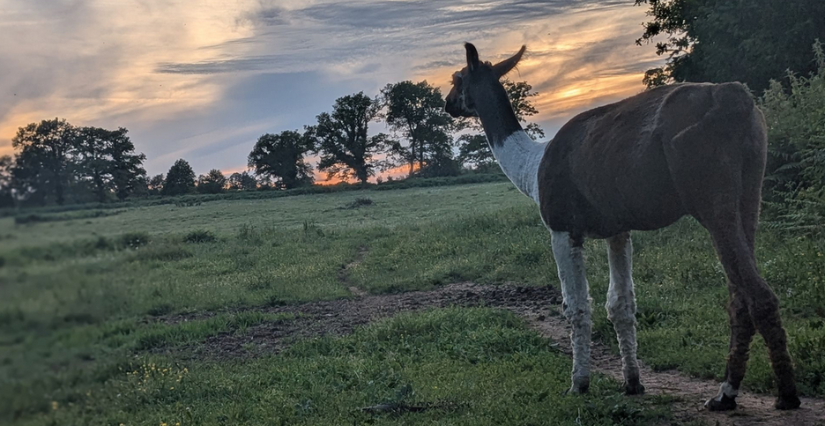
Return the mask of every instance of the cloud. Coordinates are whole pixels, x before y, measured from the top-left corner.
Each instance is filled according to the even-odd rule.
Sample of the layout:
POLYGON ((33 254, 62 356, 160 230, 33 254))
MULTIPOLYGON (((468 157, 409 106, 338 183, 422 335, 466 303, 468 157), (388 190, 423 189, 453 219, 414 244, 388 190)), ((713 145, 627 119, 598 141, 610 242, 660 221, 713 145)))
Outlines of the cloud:
POLYGON ((448 77, 464 63, 463 41, 473 41, 486 60, 497 61, 515 52, 521 44, 528 44, 528 55, 511 79, 529 81, 542 95, 536 99, 541 114, 535 118, 549 129, 578 110, 641 90, 641 71, 659 63, 652 50, 634 46, 645 11, 623 0, 551 1, 505 0, 482 1, 446 0, 422 1, 244 0, 208 3, 143 0, 136 2, 92 2, 72 0, 0 0, 0 87, 0 156, 10 151, 10 140, 19 126, 46 118, 64 117, 74 124, 127 128, 138 149, 146 153, 149 173, 165 172, 174 160, 184 156, 199 173, 213 168, 232 169, 243 166, 255 141, 263 133, 299 128, 314 121, 317 114, 329 110, 337 97, 361 91, 373 97, 388 82, 425 79, 446 89, 448 77))

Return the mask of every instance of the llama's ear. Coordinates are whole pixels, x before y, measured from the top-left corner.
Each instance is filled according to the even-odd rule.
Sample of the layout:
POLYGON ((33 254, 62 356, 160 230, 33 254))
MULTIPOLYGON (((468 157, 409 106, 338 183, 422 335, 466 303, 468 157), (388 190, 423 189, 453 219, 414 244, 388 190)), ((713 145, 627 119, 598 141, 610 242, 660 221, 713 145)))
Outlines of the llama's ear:
POLYGON ((523 45, 519 51, 515 55, 510 58, 506 59, 495 65, 493 67, 494 72, 497 77, 500 78, 505 75, 515 67, 521 59, 527 47, 523 45))
POLYGON ((469 71, 474 71, 480 64, 478 51, 473 44, 469 43, 465 43, 466 54, 467 60, 467 66, 469 71))

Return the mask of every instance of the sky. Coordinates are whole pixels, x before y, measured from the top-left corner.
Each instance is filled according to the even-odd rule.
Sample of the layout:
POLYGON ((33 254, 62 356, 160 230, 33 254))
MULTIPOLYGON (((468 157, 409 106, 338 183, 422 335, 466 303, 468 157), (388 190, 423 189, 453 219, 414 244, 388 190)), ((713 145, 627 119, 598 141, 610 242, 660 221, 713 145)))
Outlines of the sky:
MULTIPOLYGON (((447 94, 451 74, 464 66, 464 41, 474 42, 483 60, 495 62, 513 54, 525 43, 528 53, 509 79, 529 82, 540 95, 533 99, 540 113, 533 117, 551 137, 564 122, 579 112, 641 92, 643 71, 663 62, 651 46, 638 46, 633 42, 642 34, 646 9, 629 0, 534 1, 516 0, 479 1, 445 0, 417 1, 395 0, 0 0, 0 133, 0 155, 13 154, 11 141, 19 127, 45 119, 64 118, 76 126, 126 127, 138 151, 146 154, 145 167, 149 175, 165 173, 178 157, 188 160, 198 175, 216 168, 228 173, 245 169, 247 156, 261 134, 297 129, 315 123, 317 114, 330 110, 336 98, 361 91, 373 97, 389 82, 426 80, 447 94)), ((371 132, 389 131, 382 122, 372 123, 371 132)))

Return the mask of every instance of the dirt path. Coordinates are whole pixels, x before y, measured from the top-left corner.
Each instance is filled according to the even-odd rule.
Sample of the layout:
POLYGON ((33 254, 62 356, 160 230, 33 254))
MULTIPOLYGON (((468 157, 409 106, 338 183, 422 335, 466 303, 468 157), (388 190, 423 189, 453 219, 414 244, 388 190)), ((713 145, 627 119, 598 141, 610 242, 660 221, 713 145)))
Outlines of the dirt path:
MULTIPOLYGON (((235 357, 278 352, 298 339, 323 335, 342 335, 350 333, 358 326, 399 313, 434 307, 457 306, 483 306, 507 309, 521 316, 543 336, 552 339, 561 352, 570 353, 569 330, 563 317, 558 314, 561 298, 559 293, 551 287, 521 287, 512 285, 486 286, 469 283, 458 283, 430 291, 421 291, 387 295, 367 295, 361 291, 352 291, 356 298, 268 308, 267 312, 289 312, 298 315, 294 320, 267 323, 252 327, 242 336, 228 333, 210 338, 203 344, 190 346, 179 352, 194 357, 235 357)), ((773 409, 774 397, 743 392, 737 399, 739 406, 733 413, 712 413, 703 409, 703 401, 717 392, 719 383, 690 378, 675 372, 656 372, 642 364, 642 379, 649 395, 668 395, 676 398, 671 408, 676 420, 671 424, 678 424, 690 420, 700 420, 709 425, 812 426, 825 425, 825 400, 804 398, 802 409, 784 412, 773 409)), ((594 343, 592 353, 594 370, 621 381, 621 359, 602 345, 594 343)), ((186 321, 186 317, 167 318, 171 322, 186 321)), ((341 268, 343 278, 348 268, 341 268)))
MULTIPOLYGON (((719 383, 692 378, 673 371, 655 372, 640 361, 641 376, 648 395, 667 395, 679 398, 671 408, 678 423, 690 420, 701 420, 710 425, 721 425, 804 426, 825 425, 825 401, 820 399, 804 398, 802 408, 792 411, 781 411, 773 409, 774 397, 743 392, 737 398, 738 408, 730 413, 712 413, 703 408, 704 401, 718 392, 719 383)), ((558 342, 565 353, 571 354, 569 338, 570 329, 561 317, 542 318, 538 313, 523 313, 530 324, 544 336, 558 342)), ((622 366, 620 357, 612 353, 598 342, 594 342, 591 353, 594 370, 611 377, 620 382, 623 380, 621 372, 622 366)))

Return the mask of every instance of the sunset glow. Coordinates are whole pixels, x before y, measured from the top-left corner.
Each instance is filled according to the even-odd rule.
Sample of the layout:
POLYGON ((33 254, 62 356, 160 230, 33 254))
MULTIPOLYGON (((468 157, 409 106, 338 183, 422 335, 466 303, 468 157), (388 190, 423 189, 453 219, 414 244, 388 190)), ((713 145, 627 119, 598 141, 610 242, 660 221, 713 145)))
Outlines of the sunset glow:
MULTIPOLYGON (((369 182, 375 183, 380 179, 385 182, 388 179, 403 179, 409 176, 409 165, 407 164, 377 172, 375 176, 369 178, 369 182)), ((316 171, 314 172, 315 180, 315 184, 320 185, 334 185, 344 182, 352 184, 357 183, 357 180, 353 179, 342 179, 338 177, 334 177, 328 180, 326 173, 316 171)), ((413 168, 414 171, 418 171, 421 167, 416 163, 413 168)))
MULTIPOLYGON (((211 169, 240 170, 260 134, 292 130, 314 123, 316 114, 329 110, 337 97, 362 91, 373 97, 388 82, 425 79, 448 92, 448 77, 464 65, 463 41, 474 41, 484 60, 497 61, 514 53, 525 43, 529 53, 509 79, 529 82, 540 95, 534 101, 541 114, 533 117, 550 136, 575 113, 640 92, 643 71, 661 62, 652 49, 634 46, 645 20, 644 9, 629 2, 517 2, 505 0, 490 2, 412 2, 241 0, 233 2, 168 2, 160 0, 133 2, 98 0, 85 2, 0 0, 0 74, 0 155, 12 154, 11 141, 19 126, 60 116, 73 124, 128 129, 136 147, 147 155, 146 168, 150 175, 165 172, 178 157, 187 159, 199 175, 211 169)), ((388 132, 382 123, 372 123, 371 132, 388 132)), ((325 183, 326 174, 318 174, 318 184, 325 183)))

